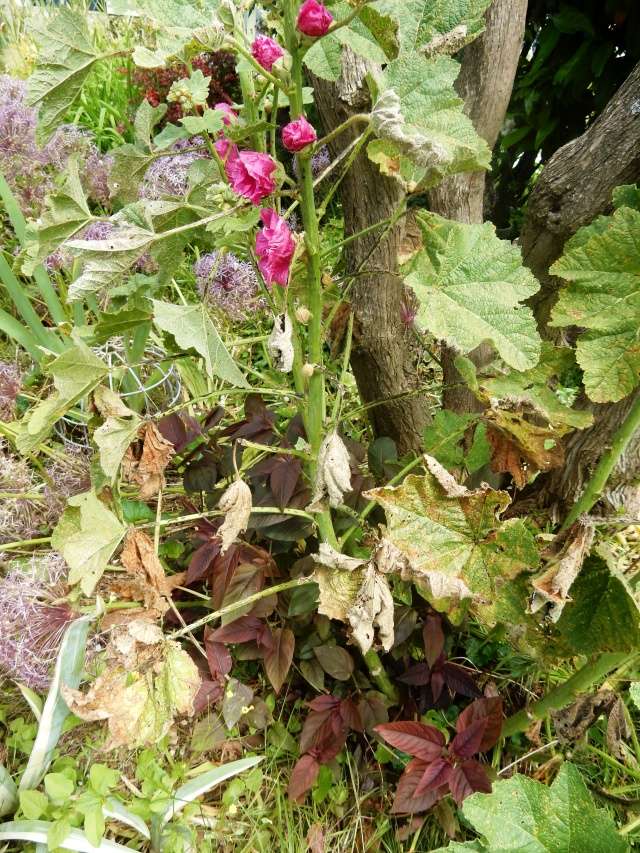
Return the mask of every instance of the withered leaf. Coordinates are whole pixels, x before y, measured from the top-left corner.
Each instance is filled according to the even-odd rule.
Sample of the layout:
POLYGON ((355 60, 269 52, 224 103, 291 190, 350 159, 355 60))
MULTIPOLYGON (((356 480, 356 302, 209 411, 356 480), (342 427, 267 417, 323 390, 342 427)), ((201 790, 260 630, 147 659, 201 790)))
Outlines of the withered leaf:
POLYGON ((487 437, 492 448, 491 468, 498 473, 511 473, 517 488, 522 489, 535 473, 561 467, 564 462, 564 452, 560 433, 550 428, 532 424, 520 415, 502 410, 492 410, 485 415, 488 422, 487 437))
POLYGON ((325 501, 328 501, 330 507, 339 507, 343 501, 343 495, 351 491, 351 475, 349 453, 345 444, 336 431, 328 434, 324 439, 318 453, 316 480, 311 504, 307 510, 311 512, 318 512, 324 509, 325 501))
POLYGON ((220 499, 218 506, 225 514, 225 518, 217 533, 221 538, 221 554, 225 553, 234 542, 240 533, 246 530, 252 510, 252 499, 251 490, 242 480, 238 479, 229 486, 220 499))
POLYGON ((535 591, 529 608, 533 614, 545 606, 549 607, 548 615, 554 623, 560 618, 565 604, 568 600, 571 587, 581 569, 585 559, 589 554, 594 537, 594 526, 585 520, 579 519, 572 527, 559 553, 549 560, 549 566, 543 574, 531 582, 535 591))
POLYGON ((126 451, 122 464, 122 470, 126 480, 140 485, 139 495, 141 500, 148 500, 157 494, 160 489, 164 484, 164 472, 175 452, 173 445, 162 436, 154 423, 148 421, 140 429, 138 436, 142 441, 142 450, 138 458, 133 445, 126 451))
POLYGON ((604 715, 608 716, 616 701, 616 695, 610 690, 603 689, 594 694, 580 695, 577 700, 567 707, 563 709, 551 712, 551 716, 554 726, 556 736, 561 743, 574 743, 581 739, 600 716, 604 715))
POLYGON ((122 564, 138 585, 129 588, 129 595, 126 594, 126 581, 119 592, 123 597, 136 599, 141 594, 146 608, 157 611, 161 614, 165 613, 170 607, 167 601, 176 585, 180 585, 186 577, 185 572, 167 578, 162 565, 155 551, 153 540, 141 530, 133 528, 128 531, 120 558, 122 564), (138 595, 134 594, 137 588, 138 595))

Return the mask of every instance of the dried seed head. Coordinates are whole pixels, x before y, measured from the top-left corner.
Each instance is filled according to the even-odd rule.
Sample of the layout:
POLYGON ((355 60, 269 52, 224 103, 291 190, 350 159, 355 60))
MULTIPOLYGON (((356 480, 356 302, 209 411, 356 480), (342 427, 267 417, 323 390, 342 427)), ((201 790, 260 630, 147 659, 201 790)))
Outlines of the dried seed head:
POLYGON ((336 430, 325 437, 319 450, 317 476, 310 511, 319 511, 327 498, 331 507, 337 507, 342 504, 343 495, 351 490, 351 476, 349 452, 336 430))
POLYGON ((295 313, 296 320, 303 325, 307 325, 311 318, 312 314, 310 310, 304 305, 301 305, 296 308, 295 313))
POLYGON ((222 540, 221 552, 223 555, 233 543, 241 532, 245 531, 248 524, 252 508, 252 497, 250 489, 243 481, 238 479, 228 487, 220 499, 219 504, 219 509, 225 512, 225 520, 217 532, 222 540))
POLYGON ((293 327, 290 317, 285 312, 275 317, 272 331, 267 342, 267 348, 269 353, 274 360, 275 367, 279 372, 288 373, 292 370, 294 358, 294 351, 292 338, 293 332, 293 327))

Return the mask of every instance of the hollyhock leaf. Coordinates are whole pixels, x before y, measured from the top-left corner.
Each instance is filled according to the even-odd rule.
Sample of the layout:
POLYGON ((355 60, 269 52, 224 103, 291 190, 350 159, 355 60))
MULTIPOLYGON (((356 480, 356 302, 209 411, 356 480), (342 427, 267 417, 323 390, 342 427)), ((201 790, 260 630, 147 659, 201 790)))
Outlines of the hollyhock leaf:
MULTIPOLYGON (((492 0, 434 0, 379 0, 372 5, 378 12, 387 15, 398 23, 400 47, 402 53, 424 48, 435 39, 459 27, 465 27, 466 41, 472 41, 484 30, 484 13, 492 0)), ((459 47, 465 46, 463 42, 459 47)))
POLYGON ((408 765, 398 783, 391 812, 393 814, 408 814, 424 812, 429 809, 445 795, 447 790, 446 786, 426 791, 417 796, 416 790, 426 771, 428 764, 420 761, 408 765))
POLYGON ((433 761, 440 756, 445 742, 443 734, 433 726, 415 721, 401 721, 376 726, 374 731, 391 745, 410 755, 427 762, 433 761))
POLYGON ((165 115, 168 109, 167 104, 163 103, 154 106, 145 98, 140 104, 135 114, 134 121, 134 128, 135 140, 138 145, 149 150, 151 147, 152 134, 155 127, 165 115))
POLYGON ((169 303, 153 300, 155 324, 162 331, 170 333, 175 339, 178 346, 188 350, 193 349, 204 359, 207 373, 210 378, 216 377, 228 382, 235 387, 249 388, 248 384, 225 347, 204 305, 174 305, 169 303))
POLYGON ((449 783, 453 769, 452 765, 445 758, 438 758, 427 766, 421 779, 413 795, 417 798, 427 791, 439 788, 449 783))
POLYGON ((464 816, 486 842, 486 850, 528 850, 532 853, 552 853, 584 850, 590 853, 629 853, 628 841, 619 834, 614 822, 606 809, 597 808, 581 774, 574 765, 564 762, 551 787, 518 774, 507 780, 495 782, 492 794, 475 794, 467 799, 462 808, 464 816))
POLYGON ((131 446, 126 452, 122 462, 122 473, 125 481, 139 485, 139 495, 141 500, 148 500, 155 496, 164 485, 164 472, 175 453, 173 445, 164 438, 153 421, 146 421, 142 426, 137 437, 142 440, 142 448, 131 446))
POLYGON ((476 719, 460 731, 454 738, 450 745, 449 749, 451 753, 460 758, 466 759, 470 758, 477 753, 482 742, 485 731, 489 720, 485 717, 476 719))
POLYGON ((87 492, 68 499, 68 505, 52 534, 52 547, 62 554, 70 568, 68 579, 71 585, 79 583, 84 594, 90 596, 113 554, 124 536, 126 529, 112 512, 98 498, 94 492, 87 492))
POLYGON ((93 45, 85 15, 66 7, 59 7, 53 15, 47 17, 35 30, 39 50, 36 67, 29 81, 29 104, 38 106, 39 133, 46 138, 62 121, 76 99, 80 95, 85 78, 96 61, 101 58, 93 45))
POLYGON ((287 628, 280 628, 273 631, 273 640, 271 648, 264 655, 265 670, 277 696, 285 681, 293 660, 295 645, 295 638, 292 631, 287 628))
POLYGON ((354 662, 352 656, 344 649, 338 646, 332 646, 325 645, 315 647, 313 651, 318 661, 326 673, 337 680, 342 681, 348 681, 354 670, 354 662))
POLYGON ((456 731, 460 734, 480 720, 484 720, 486 724, 481 737, 476 751, 485 752, 496 744, 500 736, 503 722, 503 714, 502 701, 500 697, 485 697, 476 700, 460 714, 456 723, 456 731))
POLYGON ((304 58, 304 65, 315 75, 326 81, 335 82, 340 76, 342 68, 342 43, 331 33, 314 43, 306 52, 304 58))
POLYGON ((316 780, 321 766, 313 756, 307 754, 302 756, 297 762, 292 771, 290 778, 288 789, 288 795, 290 799, 296 802, 302 802, 308 790, 312 787, 316 780))
POLYGON ((466 431, 475 418, 471 415, 460 414, 446 409, 441 409, 435 413, 432 423, 424 430, 424 443, 425 451, 436 458, 446 469, 453 469, 463 464, 464 454, 462 444, 466 431))
POLYGON ((132 417, 128 418, 114 417, 107 417, 103 424, 94 431, 94 440, 99 450, 99 458, 101 468, 112 484, 115 482, 121 463, 126 452, 137 436, 142 422, 139 416, 132 413, 132 417))
POLYGON ((415 291, 421 305, 417 319, 436 337, 446 341, 461 352, 468 353, 484 342, 490 342, 505 362, 516 370, 525 371, 535 366, 540 357, 541 343, 531 309, 522 304, 539 290, 539 284, 530 271, 523 266, 520 250, 509 241, 499 239, 490 223, 477 225, 449 222, 434 214, 427 213, 418 217, 422 232, 424 248, 406 266, 406 281, 415 291))
POLYGON ((433 667, 435 663, 443 652, 445 640, 444 633, 442 629, 442 621, 440 616, 433 614, 429 614, 423 627, 423 639, 425 651, 425 656, 429 667, 433 667))
POLYGON ((487 793, 491 792, 491 783, 483 767, 476 760, 465 760, 454 768, 449 780, 449 785, 453 798, 459 806, 466 797, 476 792, 483 792, 487 793))
POLYGON ((123 203, 132 203, 138 200, 140 186, 149 167, 154 161, 154 157, 149 153, 130 143, 126 143, 111 150, 111 155, 114 161, 108 179, 108 185, 112 198, 116 198, 123 203))

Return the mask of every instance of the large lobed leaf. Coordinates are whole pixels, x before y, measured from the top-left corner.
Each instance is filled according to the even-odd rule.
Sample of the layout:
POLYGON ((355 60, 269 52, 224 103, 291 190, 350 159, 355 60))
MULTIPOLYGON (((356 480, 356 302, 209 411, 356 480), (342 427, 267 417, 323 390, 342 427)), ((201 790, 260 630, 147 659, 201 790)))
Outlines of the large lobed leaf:
POLYGON ((424 248, 407 265, 406 283, 414 289, 420 301, 418 319, 435 337, 446 341, 461 352, 469 352, 484 342, 490 342, 507 364, 519 371, 525 371, 535 367, 540 355, 541 343, 531 309, 521 304, 539 290, 539 284, 529 270, 522 266, 520 251, 508 241, 500 240, 491 224, 471 225, 447 221, 436 215, 427 213, 417 216, 422 230, 424 248))
POLYGON ((580 230, 566 245, 564 255, 551 266, 551 272, 570 282, 561 292, 552 314, 551 326, 576 326, 587 330, 577 338, 577 359, 584 372, 584 384, 588 396, 596 402, 618 401, 635 389, 640 382, 640 241, 640 211, 622 206, 607 221, 602 217, 593 224, 580 230))
POLYGON ((468 41, 472 40, 484 30, 484 13, 492 0, 378 0, 373 4, 373 8, 397 21, 399 26, 400 53, 423 50, 433 39, 450 32, 457 27, 465 27, 468 41))

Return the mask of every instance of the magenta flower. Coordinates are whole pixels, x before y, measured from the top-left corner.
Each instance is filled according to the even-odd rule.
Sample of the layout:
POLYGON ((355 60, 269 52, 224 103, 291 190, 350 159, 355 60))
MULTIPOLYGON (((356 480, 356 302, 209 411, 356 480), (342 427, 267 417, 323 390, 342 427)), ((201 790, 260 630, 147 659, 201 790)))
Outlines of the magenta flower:
POLYGON ((224 114, 223 119, 223 123, 227 126, 229 126, 237 120, 237 114, 229 104, 225 102, 219 102, 214 105, 214 109, 219 111, 224 114))
POLYGON ((300 32, 308 36, 315 37, 320 37, 326 35, 333 20, 333 17, 327 8, 316 0, 305 0, 299 11, 297 21, 297 27, 300 32))
POLYGON ((303 115, 301 117, 287 124, 282 131, 282 141, 285 148, 292 153, 299 152, 308 145, 316 141, 317 137, 316 131, 303 115))
POLYGON ((215 142, 214 146, 217 152, 223 161, 232 157, 237 156, 238 151, 237 146, 224 136, 215 142))
POLYGON ((252 55, 261 66, 267 71, 271 71, 274 63, 284 55, 284 51, 276 41, 267 36, 259 35, 254 41, 251 48, 252 55))
POLYGON ((263 228, 256 238, 256 254, 258 258, 258 266, 267 284, 277 283, 282 286, 287 286, 290 266, 295 250, 295 242, 290 229, 285 220, 272 209, 262 209, 261 214, 263 228))
POLYGON ((252 151, 237 151, 232 150, 226 161, 225 169, 232 188, 236 193, 250 200, 253 204, 257 204, 275 190, 276 184, 273 175, 277 167, 276 162, 269 155, 252 151))

